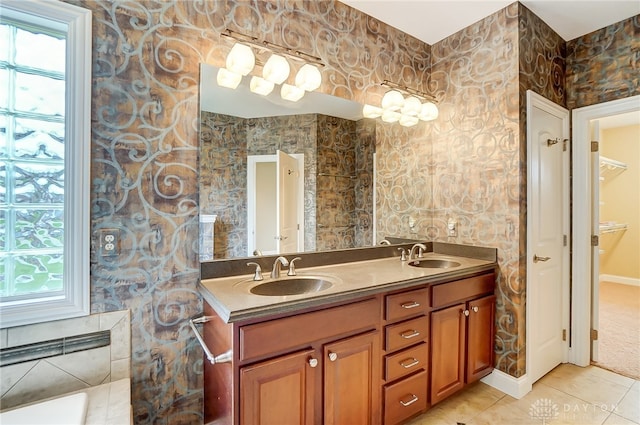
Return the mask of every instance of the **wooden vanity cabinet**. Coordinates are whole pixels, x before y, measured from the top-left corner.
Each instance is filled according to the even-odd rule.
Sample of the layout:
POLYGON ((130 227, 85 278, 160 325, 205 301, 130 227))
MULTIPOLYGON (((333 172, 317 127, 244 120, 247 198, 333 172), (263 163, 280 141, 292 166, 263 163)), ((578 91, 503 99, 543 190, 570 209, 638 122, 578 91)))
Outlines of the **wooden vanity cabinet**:
MULTIPOLYGON (((382 312, 381 295, 343 305, 254 323, 238 323, 226 324, 213 320, 205 324, 205 343, 213 349, 224 341, 215 335, 230 334, 228 341, 233 341, 234 361, 230 364, 205 365, 205 423, 258 425, 279 423, 304 424, 341 424, 352 423, 376 425, 380 423, 381 359, 380 324, 382 312), (234 396, 224 402, 218 399, 226 390, 233 391, 234 396), (213 324, 227 330, 206 332, 208 324, 213 324)), ((216 314, 207 305, 204 310, 206 315, 216 314)))
POLYGON ((495 274, 491 273, 471 278, 432 286, 431 299, 431 363, 430 396, 431 404, 436 404, 471 383, 489 374, 493 370, 494 354, 495 310, 495 274))

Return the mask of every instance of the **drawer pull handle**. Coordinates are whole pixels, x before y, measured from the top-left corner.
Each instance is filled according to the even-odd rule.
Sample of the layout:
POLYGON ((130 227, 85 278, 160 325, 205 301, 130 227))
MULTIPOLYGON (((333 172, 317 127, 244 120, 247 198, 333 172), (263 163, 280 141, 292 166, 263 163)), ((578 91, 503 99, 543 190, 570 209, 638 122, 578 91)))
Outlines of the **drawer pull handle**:
POLYGON ((308 360, 310 367, 314 368, 317 367, 318 363, 318 360, 314 358, 312 358, 308 360))
POLYGON ((413 301, 411 302, 409 302, 401 304, 401 307, 405 309, 410 309, 415 308, 420 306, 420 303, 413 301))
POLYGON ((401 338, 408 339, 414 338, 420 335, 420 332, 419 332, 415 330, 410 330, 400 333, 401 338))
POLYGON ((413 367, 419 364, 419 360, 418 360, 414 358, 408 358, 400 362, 400 364, 403 368, 408 369, 413 367))
POLYGON ((407 407, 414 403, 418 401, 418 396, 414 394, 411 394, 411 398, 410 400, 406 402, 402 400, 400 400, 400 404, 405 407, 407 407))
POLYGON ((330 352, 328 356, 330 361, 332 361, 332 362, 336 361, 338 356, 337 353, 331 352, 330 352))

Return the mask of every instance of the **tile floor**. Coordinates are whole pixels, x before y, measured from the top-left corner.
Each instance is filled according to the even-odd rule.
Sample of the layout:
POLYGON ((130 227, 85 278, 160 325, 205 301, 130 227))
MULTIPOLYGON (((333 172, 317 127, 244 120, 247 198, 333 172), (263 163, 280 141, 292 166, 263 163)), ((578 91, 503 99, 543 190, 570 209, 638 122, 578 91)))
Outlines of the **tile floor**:
POLYGON ((640 382, 594 366, 584 368, 569 364, 562 364, 533 385, 533 390, 520 400, 516 399, 480 382, 471 386, 460 393, 434 406, 426 413, 410 421, 409 425, 554 425, 559 424, 592 425, 625 425, 640 424, 640 382))

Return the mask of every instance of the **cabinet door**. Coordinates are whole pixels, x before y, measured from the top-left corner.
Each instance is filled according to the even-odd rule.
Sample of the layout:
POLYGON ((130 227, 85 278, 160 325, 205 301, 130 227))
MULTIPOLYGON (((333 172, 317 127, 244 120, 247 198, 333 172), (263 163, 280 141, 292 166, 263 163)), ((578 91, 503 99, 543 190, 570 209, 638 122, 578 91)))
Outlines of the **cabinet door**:
POLYGON ((494 359, 495 300, 496 296, 488 296, 468 303, 470 313, 468 318, 467 363, 466 382, 471 383, 487 375, 493 369, 494 359))
POLYGON ((465 337, 465 304, 460 304, 431 313, 431 381, 430 385, 431 393, 431 403, 435 404, 464 387, 465 337))
POLYGON ((377 331, 349 338, 324 346, 324 425, 363 424, 378 424, 380 420, 380 390, 381 386, 380 377, 380 368, 381 358, 379 337, 377 331))
POLYGON ((240 372, 240 395, 241 425, 311 425, 314 421, 314 395, 316 368, 318 361, 314 358, 315 350, 307 350, 242 368, 240 372))

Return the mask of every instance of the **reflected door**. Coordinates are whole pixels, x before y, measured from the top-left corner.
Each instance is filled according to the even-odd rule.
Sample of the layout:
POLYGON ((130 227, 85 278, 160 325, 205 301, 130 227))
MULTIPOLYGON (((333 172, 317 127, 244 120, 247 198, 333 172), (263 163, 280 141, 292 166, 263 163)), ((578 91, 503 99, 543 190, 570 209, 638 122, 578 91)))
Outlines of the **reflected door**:
POLYGON ((297 159, 279 150, 277 152, 277 222, 276 249, 277 253, 289 253, 298 251, 298 190, 300 175, 297 159))

